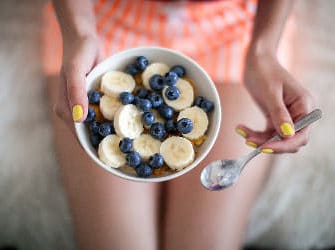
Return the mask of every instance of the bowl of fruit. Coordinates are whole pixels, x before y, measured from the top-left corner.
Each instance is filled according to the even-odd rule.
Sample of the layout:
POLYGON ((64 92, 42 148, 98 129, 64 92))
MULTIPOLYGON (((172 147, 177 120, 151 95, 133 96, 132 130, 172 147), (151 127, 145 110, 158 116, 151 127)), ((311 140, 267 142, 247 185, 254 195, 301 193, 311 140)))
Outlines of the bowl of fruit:
POLYGON ((88 94, 89 106, 88 115, 84 123, 75 123, 75 128, 80 144, 97 165, 115 175, 129 180, 147 182, 158 182, 165 181, 178 177, 195 168, 206 156, 210 151, 218 135, 221 121, 221 112, 219 96, 214 84, 208 74, 196 62, 179 52, 165 48, 155 47, 138 47, 116 53, 99 64, 89 73, 86 79, 86 89, 88 94))

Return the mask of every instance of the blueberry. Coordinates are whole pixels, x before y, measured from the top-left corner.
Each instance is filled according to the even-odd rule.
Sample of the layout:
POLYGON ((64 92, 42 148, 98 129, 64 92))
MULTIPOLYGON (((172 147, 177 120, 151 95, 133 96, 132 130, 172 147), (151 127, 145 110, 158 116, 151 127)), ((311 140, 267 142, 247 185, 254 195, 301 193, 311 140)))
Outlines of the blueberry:
POLYGON ((99 127, 99 134, 104 137, 105 137, 111 134, 114 134, 115 132, 113 124, 112 124, 108 122, 104 122, 106 123, 102 123, 99 127))
POLYGON ((93 90, 89 92, 88 95, 88 99, 90 104, 99 104, 101 95, 100 96, 100 92, 96 90, 93 90))
POLYGON ((193 127, 193 125, 192 120, 191 120, 187 118, 183 118, 177 121, 177 130, 182 133, 185 134, 190 133, 192 131, 193 127))
POLYGON ((155 115, 151 112, 144 112, 142 115, 142 121, 144 125, 150 126, 154 123, 155 119, 155 115))
POLYGON ((90 141, 93 147, 96 148, 98 147, 102 139, 102 137, 98 134, 91 134, 90 137, 90 141))
POLYGON ((163 101, 163 99, 160 94, 153 92, 149 94, 147 98, 151 101, 152 105, 153 108, 157 108, 158 107, 161 105, 162 105, 163 101))
POLYGON ((173 115, 174 115, 174 111, 173 108, 165 104, 161 105, 158 109, 159 114, 164 118, 167 119, 172 119, 173 115))
POLYGON ((202 102, 200 107, 207 113, 212 111, 214 108, 214 103, 206 99, 205 98, 202 102))
POLYGON ((136 58, 136 65, 139 70, 143 70, 148 66, 149 62, 147 58, 143 56, 140 56, 136 58))
POLYGON ((201 103, 203 102, 204 98, 203 96, 199 96, 197 97, 196 97, 194 101, 194 105, 199 106, 197 107, 201 107, 201 103))
POLYGON ((133 104, 136 105, 138 104, 141 98, 140 98, 137 96, 135 96, 134 99, 133 104))
POLYGON ((134 95, 132 93, 128 92, 123 92, 120 94, 120 98, 121 102, 123 105, 130 104, 134 101, 134 95))
POLYGON ((89 129, 92 134, 99 134, 99 128, 101 124, 101 123, 97 121, 93 121, 93 122, 89 124, 89 129))
POLYGON ((135 151, 133 151, 129 152, 126 156, 126 160, 127 164, 133 167, 136 167, 141 164, 141 157, 139 153, 135 151))
POLYGON ((153 170, 149 165, 145 163, 141 163, 136 169, 136 172, 139 177, 148 177, 152 174, 153 170))
POLYGON ((157 123, 153 123, 150 128, 150 134, 155 138, 159 140, 162 140, 166 135, 166 131, 163 124, 162 123, 156 122, 157 123))
POLYGON ((165 97, 166 95, 167 99, 171 100, 175 100, 179 98, 180 94, 180 90, 175 86, 170 86, 166 89, 165 93, 165 97))
POLYGON ((139 73, 139 70, 135 64, 130 64, 126 66, 125 72, 133 76, 139 73))
POLYGON ((148 164, 153 168, 159 168, 163 166, 164 162, 163 156, 161 154, 157 153, 153 154, 155 155, 150 156, 148 164))
POLYGON ((176 128, 176 122, 171 119, 169 121, 168 119, 165 123, 165 130, 169 133, 173 133, 177 131, 176 128))
POLYGON ((146 98, 148 94, 148 90, 144 88, 140 88, 137 93, 137 96, 140 98, 146 98))
POLYGON ((129 153, 132 149, 133 144, 133 140, 127 137, 126 137, 122 139, 119 144, 120 151, 124 153, 129 153))
POLYGON ((96 114, 93 108, 88 108, 88 112, 87 116, 85 120, 85 123, 90 123, 94 121, 96 116, 96 114))
POLYGON ((152 76, 149 80, 149 84, 152 89, 158 91, 162 90, 166 84, 166 80, 165 77, 164 77, 160 75, 156 74, 152 76))
POLYGON ((177 66, 173 66, 170 70, 170 71, 175 72, 178 76, 179 77, 184 77, 186 73, 185 69, 184 67, 180 65, 175 65, 177 66))
POLYGON ((145 99, 139 99, 139 100, 136 105, 139 109, 144 111, 145 112, 149 111, 152 107, 152 105, 150 101, 151 100, 145 99))
POLYGON ((169 86, 173 86, 177 83, 178 79, 179 78, 177 73, 173 71, 169 71, 171 72, 167 72, 165 75, 166 80, 166 84, 169 86))

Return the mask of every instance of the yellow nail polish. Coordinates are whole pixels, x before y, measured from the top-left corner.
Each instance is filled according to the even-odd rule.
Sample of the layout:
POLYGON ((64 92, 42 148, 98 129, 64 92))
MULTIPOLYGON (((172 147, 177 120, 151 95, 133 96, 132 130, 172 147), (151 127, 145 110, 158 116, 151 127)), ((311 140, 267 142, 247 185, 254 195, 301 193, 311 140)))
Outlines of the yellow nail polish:
POLYGON ((246 141, 246 145, 250 146, 254 148, 257 148, 257 144, 253 142, 249 141, 246 141))
POLYGON ((237 128, 236 131, 236 133, 245 138, 246 138, 247 134, 245 131, 239 128, 237 128))
POLYGON ((268 148, 265 148, 261 150, 262 153, 271 154, 274 152, 272 149, 268 148))
POLYGON ((295 132, 292 126, 291 125, 291 124, 284 122, 286 123, 281 124, 280 128, 282 132, 285 136, 290 136, 295 134, 295 132))
POLYGON ((72 113, 73 121, 75 121, 75 122, 80 120, 82 118, 83 114, 83 110, 81 105, 74 105, 72 109, 72 113))

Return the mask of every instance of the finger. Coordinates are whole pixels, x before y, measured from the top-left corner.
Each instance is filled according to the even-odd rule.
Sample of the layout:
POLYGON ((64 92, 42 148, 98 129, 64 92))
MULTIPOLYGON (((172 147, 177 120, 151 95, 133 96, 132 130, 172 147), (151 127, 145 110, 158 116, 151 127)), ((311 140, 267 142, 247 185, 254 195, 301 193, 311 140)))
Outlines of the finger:
POLYGON ((261 146, 261 151, 265 153, 296 153, 301 147, 306 145, 308 143, 309 133, 310 128, 305 128, 297 133, 293 136, 288 138, 284 138, 282 141, 268 142, 266 143, 261 146))
POLYGON ((87 115, 88 105, 88 101, 86 92, 85 87, 85 73, 81 72, 75 68, 71 68, 65 72, 66 85, 67 89, 67 96, 69 104, 70 109, 72 114, 72 121, 77 122, 83 122, 85 119, 87 115))
POLYGON ((307 114, 308 113, 315 109, 315 106, 313 98, 307 93, 305 94, 300 94, 298 98, 290 105, 289 109, 293 120, 295 121, 301 118, 307 114))
POLYGON ((63 74, 60 74, 59 85, 57 89, 58 91, 57 97, 57 101, 54 104, 53 109, 57 116, 67 123, 69 123, 67 122, 73 123, 71 116, 71 112, 69 108, 69 106, 67 102, 68 101, 67 94, 66 86, 66 82, 65 78, 63 74))
POLYGON ((272 128, 270 128, 264 131, 256 131, 246 126, 242 125, 238 125, 236 129, 236 132, 240 135, 246 139, 246 143, 247 145, 255 148, 267 141, 273 134, 274 133, 274 129, 272 128))
POLYGON ((64 86, 60 86, 58 89, 58 97, 57 101, 53 106, 53 110, 60 119, 63 120, 70 129, 73 134, 75 133, 74 125, 73 122, 70 109, 69 110, 69 106, 66 101, 67 101, 67 97, 66 88, 64 87, 66 85, 65 81, 66 80, 62 78, 60 83, 59 84, 64 86))
POLYGON ((53 109, 56 114, 66 125, 70 130, 73 135, 76 135, 75 129, 71 114, 68 107, 63 105, 65 103, 59 104, 61 103, 56 103, 58 104, 54 105, 53 109))
POLYGON ((295 134, 294 127, 291 116, 285 104, 282 96, 280 91, 269 97, 266 104, 269 115, 273 125, 276 130, 282 137, 287 138, 292 136, 295 134))

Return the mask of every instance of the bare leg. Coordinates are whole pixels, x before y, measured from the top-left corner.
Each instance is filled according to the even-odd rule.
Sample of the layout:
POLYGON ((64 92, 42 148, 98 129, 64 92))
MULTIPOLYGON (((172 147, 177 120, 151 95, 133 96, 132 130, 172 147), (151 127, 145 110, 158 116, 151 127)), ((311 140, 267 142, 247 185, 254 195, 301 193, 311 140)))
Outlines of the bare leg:
POLYGON ((219 88, 222 104, 222 122, 220 134, 214 148, 210 154, 198 168, 186 175, 168 183, 167 184, 167 192, 165 226, 163 233, 166 236, 163 243, 166 250, 180 249, 201 250, 205 249, 210 250, 220 250, 225 249, 230 250, 239 249, 243 243, 244 233, 247 224, 249 212, 254 201, 266 176, 269 163, 270 163, 270 157, 264 155, 260 156, 249 164, 236 184, 232 187, 226 190, 219 192, 211 192, 206 190, 201 186, 199 176, 202 169, 206 164, 213 160, 237 157, 250 151, 251 149, 244 145, 244 140, 240 138, 234 133, 235 127, 238 123, 243 122, 253 125, 253 127, 262 129, 264 125, 264 121, 245 90, 241 85, 221 85, 219 88))
MULTIPOLYGON (((147 249, 145 250, 157 249, 158 241, 158 215, 157 215, 159 200, 159 194, 158 185, 152 184, 144 184, 127 181, 121 179, 113 176, 97 166, 92 162, 81 148, 72 134, 62 121, 57 117, 54 114, 52 118, 54 123, 55 133, 56 147, 65 189, 67 194, 69 204, 73 217, 76 237, 79 249, 97 249, 101 250, 108 249, 125 249, 129 250, 134 249, 147 249)), ((53 94, 56 92, 57 78, 49 84, 49 93, 51 93, 51 103, 54 99, 53 94)))

